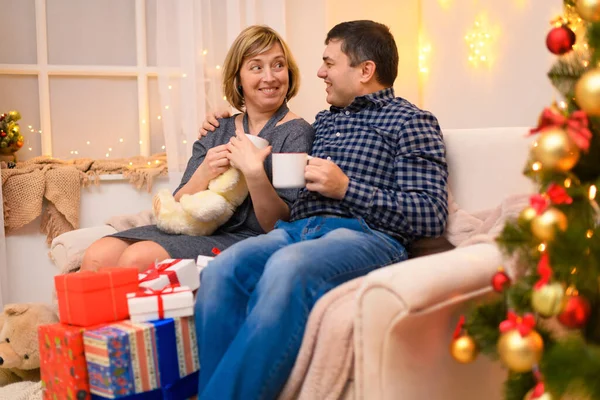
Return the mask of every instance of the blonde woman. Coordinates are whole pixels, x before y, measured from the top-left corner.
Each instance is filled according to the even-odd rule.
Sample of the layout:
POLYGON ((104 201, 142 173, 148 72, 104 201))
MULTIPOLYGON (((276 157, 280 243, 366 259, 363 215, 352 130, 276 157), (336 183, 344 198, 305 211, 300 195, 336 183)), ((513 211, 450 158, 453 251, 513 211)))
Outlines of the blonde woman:
POLYGON ((267 232, 272 230, 277 220, 289 220, 291 205, 298 196, 298 189, 275 190, 271 183, 271 152, 310 152, 314 134, 312 126, 288 109, 286 102, 297 94, 299 86, 299 69, 287 45, 276 31, 266 26, 250 26, 241 32, 232 45, 223 64, 223 91, 230 104, 243 112, 219 121, 220 125, 215 132, 196 141, 181 182, 174 194, 176 201, 184 194, 205 190, 209 181, 225 171, 232 163, 244 174, 250 194, 245 202, 238 207, 231 219, 211 236, 194 236, 166 234, 153 225, 135 228, 102 238, 91 245, 86 252, 82 265, 82 270, 93 270, 105 265, 136 266, 142 271, 148 268, 153 261, 169 258, 195 258, 199 255, 213 255, 210 251, 214 248, 222 250, 243 239, 267 232), (256 148, 243 133, 259 136, 267 140, 271 145, 262 151, 256 148))

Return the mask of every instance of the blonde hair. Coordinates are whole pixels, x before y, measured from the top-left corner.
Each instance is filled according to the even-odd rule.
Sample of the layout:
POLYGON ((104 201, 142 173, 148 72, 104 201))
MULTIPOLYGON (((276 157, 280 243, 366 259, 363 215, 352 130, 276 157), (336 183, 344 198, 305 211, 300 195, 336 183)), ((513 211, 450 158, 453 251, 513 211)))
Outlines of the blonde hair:
POLYGON ((223 92, 228 102, 235 108, 239 110, 243 110, 245 104, 243 95, 238 88, 240 85, 240 73, 244 60, 269 50, 273 45, 278 44, 281 46, 288 69, 289 83, 286 99, 289 100, 297 94, 299 88, 300 78, 299 69, 290 50, 278 33, 268 26, 253 25, 248 27, 242 31, 234 41, 227 54, 224 62, 222 74, 222 82, 223 92))

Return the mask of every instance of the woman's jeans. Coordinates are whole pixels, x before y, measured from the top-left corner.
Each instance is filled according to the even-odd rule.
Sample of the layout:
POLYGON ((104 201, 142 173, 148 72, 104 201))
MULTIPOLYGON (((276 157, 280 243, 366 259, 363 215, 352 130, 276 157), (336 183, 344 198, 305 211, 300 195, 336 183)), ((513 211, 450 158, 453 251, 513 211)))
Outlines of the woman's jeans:
POLYGON ((279 221, 275 229, 267 234, 243 240, 224 251, 203 270, 195 307, 195 314, 200 362, 199 396, 201 400, 256 399, 274 399, 283 387, 291 371, 300 348, 309 313, 318 299, 329 290, 356 277, 362 276, 382 266, 405 260, 408 253, 399 242, 384 233, 370 229, 363 220, 326 216, 318 216, 288 223, 279 221))

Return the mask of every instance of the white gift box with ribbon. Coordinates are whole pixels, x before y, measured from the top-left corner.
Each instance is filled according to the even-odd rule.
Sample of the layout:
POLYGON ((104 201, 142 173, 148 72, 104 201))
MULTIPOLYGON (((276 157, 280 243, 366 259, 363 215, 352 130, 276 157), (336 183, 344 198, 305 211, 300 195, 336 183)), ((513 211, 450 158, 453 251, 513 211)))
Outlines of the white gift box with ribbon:
POLYGON ((194 307, 194 301, 192 292, 190 288, 185 286, 169 286, 160 290, 155 290, 147 288, 140 288, 137 293, 127 293, 127 299, 130 317, 131 321, 138 322, 169 318, 192 316, 194 307))
POLYGON ((171 284, 177 284, 182 286, 186 286, 192 290, 196 290, 200 284, 198 269, 193 259, 167 259, 155 265, 151 268, 143 273, 139 273, 139 287, 148 288, 156 290, 160 290, 171 284))

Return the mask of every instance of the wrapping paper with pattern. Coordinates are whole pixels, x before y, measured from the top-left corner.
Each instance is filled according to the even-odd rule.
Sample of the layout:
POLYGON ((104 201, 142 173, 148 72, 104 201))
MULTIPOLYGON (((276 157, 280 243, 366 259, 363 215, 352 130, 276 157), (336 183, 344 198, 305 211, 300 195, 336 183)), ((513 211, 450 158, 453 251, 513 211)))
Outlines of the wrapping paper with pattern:
POLYGON ((40 371, 43 389, 43 396, 44 400, 62 399, 67 400, 89 400, 90 396, 87 367, 84 352, 83 336, 84 328, 77 327, 56 323, 58 324, 43 325, 39 327, 38 332, 40 359, 40 371))
POLYGON ((147 323, 137 323, 129 321, 122 321, 96 330, 86 331, 84 335, 84 342, 91 392, 102 397, 115 399, 138 393, 148 392, 159 387, 159 376, 156 341, 154 325, 147 323))

